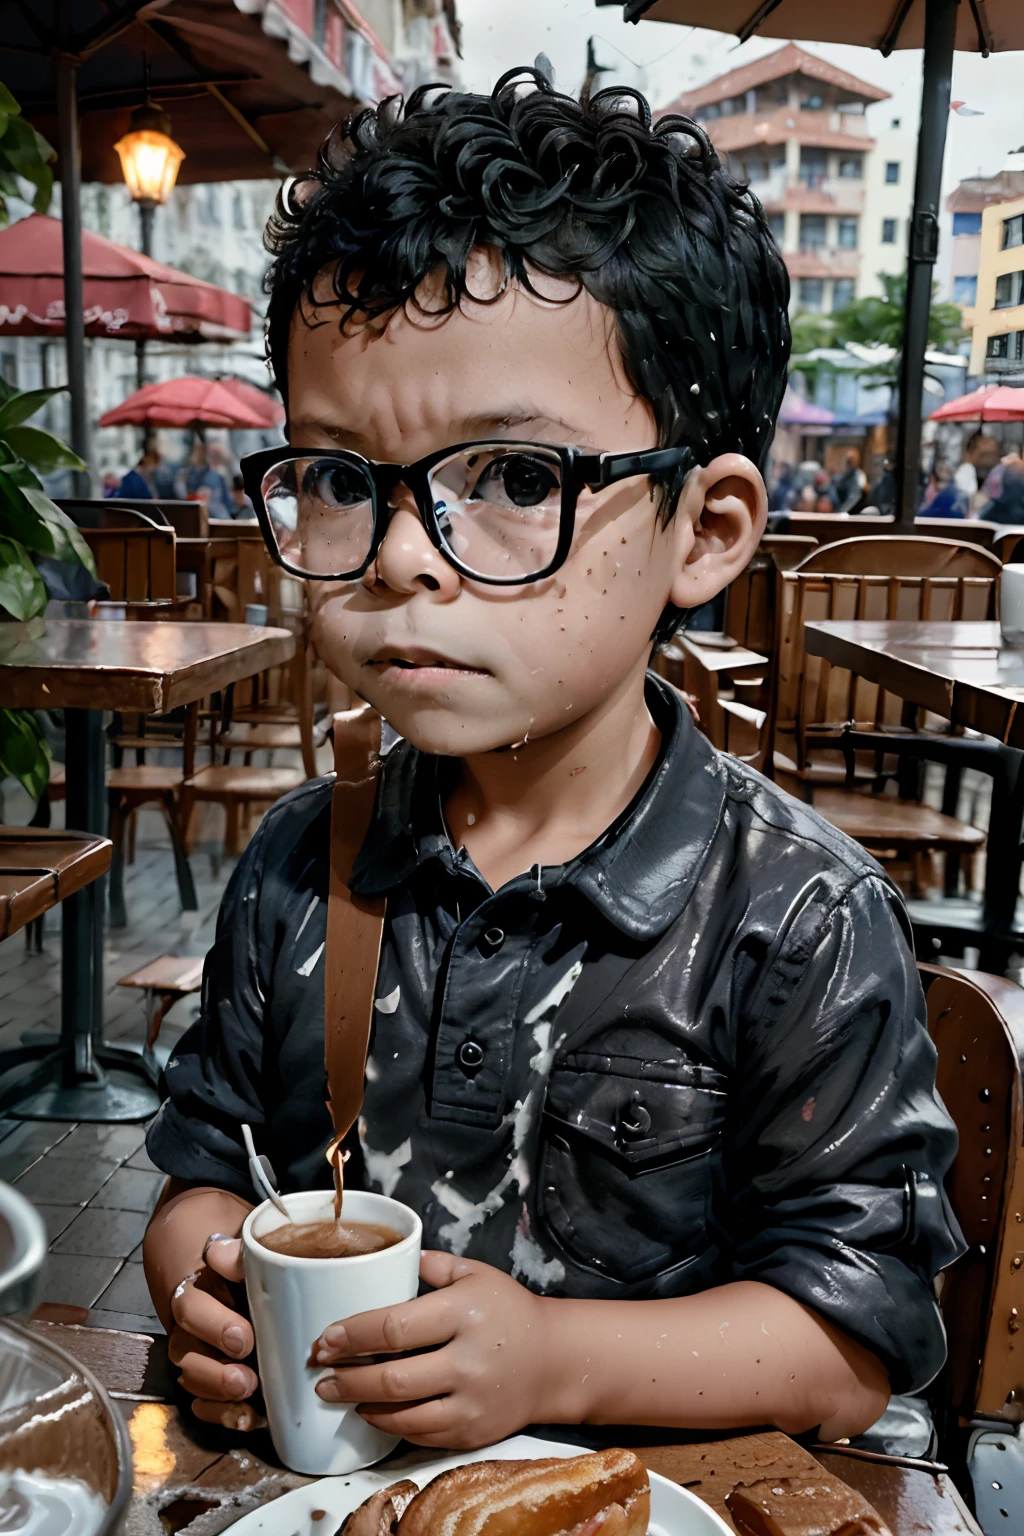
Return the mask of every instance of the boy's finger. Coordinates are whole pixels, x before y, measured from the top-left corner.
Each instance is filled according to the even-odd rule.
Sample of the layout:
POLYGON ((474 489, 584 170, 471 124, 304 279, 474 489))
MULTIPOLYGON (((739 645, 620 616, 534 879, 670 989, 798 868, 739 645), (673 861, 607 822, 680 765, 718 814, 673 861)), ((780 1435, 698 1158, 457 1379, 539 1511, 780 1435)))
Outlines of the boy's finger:
POLYGON ((192 1404, 193 1414, 201 1420, 235 1430, 245 1432, 265 1427, 267 1420, 248 1403, 230 1403, 197 1399, 192 1404))
POLYGON ((463 1260, 452 1254, 441 1250, 424 1250, 421 1254, 419 1273, 420 1278, 435 1289, 446 1287, 465 1274, 468 1266, 472 1261, 463 1260))
POLYGON ((343 1358, 420 1349, 448 1342, 454 1334, 455 1321, 449 1292, 441 1291, 393 1306, 359 1314, 329 1326, 313 1346, 313 1364, 328 1364, 343 1358))
POLYGON ((191 1283, 171 1299, 171 1310, 176 1322, 186 1331, 232 1358, 243 1358, 254 1349, 254 1336, 249 1322, 206 1291, 191 1283))
POLYGON ((344 1367, 336 1370, 317 1384, 317 1394, 326 1401, 350 1402, 403 1403, 439 1396, 453 1389, 451 1350, 442 1350, 369 1365, 344 1367))
POLYGON ((199 1399, 240 1402, 252 1395, 258 1384, 256 1374, 246 1366, 224 1361, 194 1350, 185 1355, 180 1364, 180 1383, 184 1390, 199 1399))
POLYGON ((446 1445, 451 1443, 443 1437, 451 1434, 453 1425, 453 1411, 450 1399, 436 1399, 397 1407, 388 1403, 364 1402, 359 1404, 358 1411, 361 1417, 383 1432, 397 1435, 425 1444, 437 1443, 446 1445))
POLYGON ((235 1282, 243 1282, 244 1276, 241 1240, 236 1238, 221 1238, 214 1236, 207 1243, 204 1255, 206 1265, 228 1281, 235 1282))

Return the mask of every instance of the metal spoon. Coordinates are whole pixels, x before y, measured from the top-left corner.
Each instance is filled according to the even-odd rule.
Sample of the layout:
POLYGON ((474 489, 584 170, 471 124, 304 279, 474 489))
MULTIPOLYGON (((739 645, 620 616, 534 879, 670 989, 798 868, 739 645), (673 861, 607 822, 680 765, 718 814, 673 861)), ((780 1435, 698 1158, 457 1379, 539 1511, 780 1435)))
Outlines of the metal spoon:
POLYGON ((270 1201, 279 1212, 290 1222, 294 1219, 277 1190, 277 1180, 269 1158, 256 1152, 251 1129, 248 1124, 242 1124, 241 1128, 251 1179, 258 1193, 270 1201))

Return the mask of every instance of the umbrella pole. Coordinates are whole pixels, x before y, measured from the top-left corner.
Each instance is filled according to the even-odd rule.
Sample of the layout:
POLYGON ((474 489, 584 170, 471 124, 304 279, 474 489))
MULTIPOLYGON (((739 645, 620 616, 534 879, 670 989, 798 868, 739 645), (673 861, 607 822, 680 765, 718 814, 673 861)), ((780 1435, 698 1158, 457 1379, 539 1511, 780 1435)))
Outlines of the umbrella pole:
MULTIPOLYGON (((86 462, 90 459, 86 381, 80 191, 80 151, 77 82, 78 62, 65 54, 57 62, 57 109, 61 188, 65 321, 65 340, 70 407, 72 449, 86 462)), ((75 494, 80 497, 89 495, 88 473, 75 472, 75 494)))
POLYGON ((895 481, 897 493, 897 525, 913 525, 919 496, 924 369, 932 291, 932 275, 938 249, 938 219, 942 169, 950 103, 952 70, 958 0, 927 0, 921 114, 912 218, 909 233, 905 325, 899 384, 899 409, 895 463, 895 481))

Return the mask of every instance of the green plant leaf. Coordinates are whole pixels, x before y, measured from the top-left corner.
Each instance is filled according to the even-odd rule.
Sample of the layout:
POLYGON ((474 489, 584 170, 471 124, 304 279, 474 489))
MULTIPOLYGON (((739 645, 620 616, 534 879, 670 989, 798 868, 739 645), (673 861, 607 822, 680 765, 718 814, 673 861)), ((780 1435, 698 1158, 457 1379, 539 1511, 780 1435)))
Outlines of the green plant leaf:
POLYGON ((93 576, 98 578, 93 554, 80 530, 70 517, 41 491, 31 487, 23 487, 22 491, 25 498, 45 522, 53 535, 55 544, 59 544, 64 552, 58 554, 57 558, 71 560, 76 559, 88 569, 93 576))
POLYGON ((0 111, 10 116, 20 115, 21 111, 20 105, 7 86, 0 82, 0 111))
POLYGON ((4 534, 15 540, 27 550, 53 558, 58 555, 57 541, 45 518, 27 500, 23 492, 4 470, 0 470, 0 528, 4 534))
POLYGON ((0 604, 15 620, 26 621, 45 610, 48 599, 44 584, 24 547, 14 539, 0 535, 0 604))
POLYGON ((16 455, 44 475, 61 469, 85 469, 85 464, 73 451, 54 436, 42 429, 25 425, 20 425, 3 430, 2 436, 16 455))
POLYGON ((0 776, 14 775, 37 801, 49 779, 51 751, 34 712, 3 709, 0 713, 0 776))
MULTIPOLYGON (((21 489, 31 488, 39 491, 43 489, 41 482, 31 469, 20 458, 11 458, 7 460, 0 458, 0 468, 10 481, 21 489)), ((7 447, 0 438, 0 450, 7 447)))
POLYGON ((19 391, 0 405, 0 434, 4 429, 26 422, 40 410, 51 398, 67 391, 67 385, 26 391, 19 391))

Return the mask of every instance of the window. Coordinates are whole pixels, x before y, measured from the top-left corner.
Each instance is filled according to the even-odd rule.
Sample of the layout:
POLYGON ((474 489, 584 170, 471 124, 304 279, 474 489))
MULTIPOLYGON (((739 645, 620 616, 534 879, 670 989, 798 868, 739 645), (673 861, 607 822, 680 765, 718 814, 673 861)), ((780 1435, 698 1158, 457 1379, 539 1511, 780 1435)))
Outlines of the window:
POLYGON ((827 178, 828 166, 827 152, 821 149, 805 147, 801 149, 800 168, 800 179, 803 184, 811 186, 819 185, 827 178))
POLYGON ((802 309, 812 312, 821 312, 823 304, 824 288, 824 283, 822 279, 812 279, 804 278, 799 280, 799 304, 802 309))
POLYGON ((900 162, 896 161, 887 161, 885 167, 885 182, 888 184, 898 184, 900 177, 900 162))
POLYGON ((805 214, 800 216, 800 251, 806 251, 819 249, 827 246, 827 223, 825 215, 811 215, 805 214))
POLYGON ((783 213, 773 213, 768 215, 768 222, 771 233, 777 245, 781 248, 785 235, 785 217, 783 213))
POLYGON ((858 248, 859 221, 856 217, 839 218, 837 230, 837 243, 840 248, 851 249, 858 248))
POLYGON ((975 213, 953 213, 953 236, 980 234, 982 226, 982 217, 981 212, 975 213))
POLYGON ((1015 247, 1024 244, 1024 215, 1018 215, 1003 221, 1003 248, 1015 247))
POLYGON ((1007 334, 990 336, 988 340, 986 356, 991 359, 1007 358, 1009 337, 1007 334))
POLYGON ((760 160, 754 160, 745 163, 745 173, 748 183, 758 183, 766 181, 769 175, 769 168, 767 162, 760 160))
POLYGON ((891 129, 899 129, 901 126, 901 119, 898 117, 891 119, 891 129))
POLYGON ((959 305, 972 306, 976 303, 977 293, 977 276, 959 276, 954 278, 953 287, 953 301, 959 305))
MULTIPOLYGON (((18 363, 17 354, 12 351, 0 353, 0 376, 11 388, 17 388, 18 380, 18 363)), ((133 382, 131 389, 136 388, 133 382)))
POLYGON ((897 239, 897 220, 894 218, 885 218, 882 222, 882 243, 889 244, 895 244, 897 239))
POLYGON ((838 113, 845 115, 856 115, 863 116, 865 112, 865 103, 857 101, 850 101, 844 102, 840 101, 837 105, 836 109, 838 113))
POLYGON ((832 312, 836 313, 844 309, 854 300, 854 279, 845 278, 834 280, 833 287, 832 312))
POLYGON ((1010 272, 996 277, 994 308, 1010 307, 1018 305, 1024 302, 1024 271, 1010 272))
POLYGON ((818 93, 814 93, 805 97, 800 100, 800 109, 816 111, 822 109, 824 104, 822 95, 818 93))
POLYGON ((838 172, 840 177, 844 179, 861 179, 863 175, 863 156, 858 154, 844 157, 839 160, 838 172))

